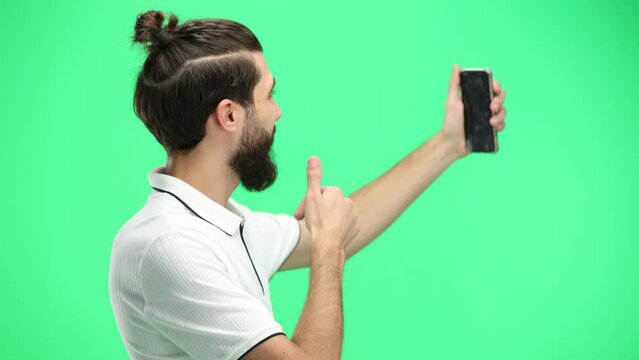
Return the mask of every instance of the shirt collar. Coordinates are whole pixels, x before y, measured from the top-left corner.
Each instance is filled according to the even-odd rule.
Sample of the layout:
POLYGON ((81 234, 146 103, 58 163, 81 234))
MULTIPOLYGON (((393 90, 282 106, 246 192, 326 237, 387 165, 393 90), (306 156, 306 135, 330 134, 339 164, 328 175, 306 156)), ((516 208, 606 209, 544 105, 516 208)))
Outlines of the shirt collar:
POLYGON ((243 220, 241 213, 235 205, 232 199, 229 199, 228 208, 214 201, 187 183, 173 176, 164 173, 165 167, 157 167, 147 174, 149 182, 152 187, 174 195, 185 205, 205 220, 217 227, 229 235, 231 235, 235 233, 243 220))

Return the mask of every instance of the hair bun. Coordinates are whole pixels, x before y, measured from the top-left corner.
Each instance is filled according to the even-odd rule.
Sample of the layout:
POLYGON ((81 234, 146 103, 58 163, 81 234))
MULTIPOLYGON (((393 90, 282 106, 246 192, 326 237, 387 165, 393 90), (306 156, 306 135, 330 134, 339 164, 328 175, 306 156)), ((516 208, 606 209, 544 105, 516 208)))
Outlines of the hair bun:
POLYGON ((138 15, 135 25, 135 33, 132 41, 144 44, 148 51, 152 51, 155 45, 158 49, 163 49, 169 47, 171 43, 172 33, 178 22, 178 18, 173 14, 169 14, 169 19, 168 24, 164 27, 162 26, 165 19, 165 14, 159 11, 152 10, 138 15))

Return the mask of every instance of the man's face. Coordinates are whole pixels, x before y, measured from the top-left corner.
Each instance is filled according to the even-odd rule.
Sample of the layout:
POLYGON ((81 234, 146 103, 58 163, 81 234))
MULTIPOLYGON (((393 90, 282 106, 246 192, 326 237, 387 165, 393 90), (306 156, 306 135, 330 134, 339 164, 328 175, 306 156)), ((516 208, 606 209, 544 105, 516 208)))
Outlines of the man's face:
POLYGON ((252 53, 262 76, 254 90, 254 105, 252 109, 247 109, 245 122, 239 142, 229 161, 229 165, 238 175, 243 186, 250 191, 261 191, 273 184, 277 175, 277 167, 271 157, 271 149, 274 141, 275 123, 281 116, 281 111, 272 97, 272 91, 276 82, 270 72, 261 53, 252 53))

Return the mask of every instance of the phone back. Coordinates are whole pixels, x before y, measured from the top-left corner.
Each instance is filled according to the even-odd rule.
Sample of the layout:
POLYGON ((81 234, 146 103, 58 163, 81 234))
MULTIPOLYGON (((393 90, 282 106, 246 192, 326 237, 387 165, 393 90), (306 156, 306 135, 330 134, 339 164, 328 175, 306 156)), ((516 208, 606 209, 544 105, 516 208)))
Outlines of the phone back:
POLYGON ((492 89, 492 75, 489 69, 485 68, 478 69, 462 69, 460 73, 460 79, 462 91, 462 99, 464 106, 464 124, 467 149, 472 152, 497 152, 498 148, 496 133, 494 127, 488 122, 492 116, 490 105, 493 96, 492 89))

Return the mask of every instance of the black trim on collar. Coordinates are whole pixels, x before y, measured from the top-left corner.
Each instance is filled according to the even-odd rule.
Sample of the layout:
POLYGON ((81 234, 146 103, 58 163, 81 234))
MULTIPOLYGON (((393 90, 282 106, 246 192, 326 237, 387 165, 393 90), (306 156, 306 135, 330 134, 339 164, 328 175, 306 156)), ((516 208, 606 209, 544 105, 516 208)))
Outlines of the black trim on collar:
POLYGON ((250 253, 244 240, 243 236, 244 218, 242 218, 242 222, 240 224, 240 235, 245 248, 250 260, 255 273, 259 282, 264 295, 265 295, 265 291, 262 283, 254 264, 250 255, 250 253))
MULTIPOLYGON (((175 198, 187 208, 195 215, 204 221, 214 226, 229 236, 233 236, 230 234, 225 231, 218 226, 212 223, 201 216, 180 198, 176 195, 169 191, 157 188, 152 186, 153 189, 157 191, 169 194, 175 198)), ((240 235, 241 239, 250 261, 263 293, 265 296, 265 290, 255 266, 247 246, 243 237, 244 216, 240 224, 240 235)))
POLYGON ((223 230, 223 229, 207 220, 200 215, 187 204, 180 198, 176 195, 169 191, 161 189, 154 187, 152 187, 154 190, 172 195, 174 197, 187 208, 194 214, 201 219, 210 224, 214 226, 229 236, 233 235, 223 230))

